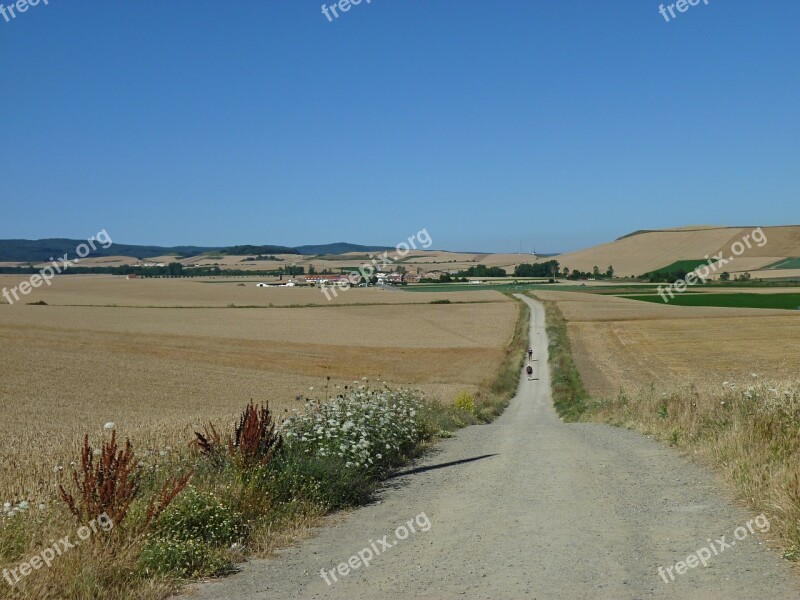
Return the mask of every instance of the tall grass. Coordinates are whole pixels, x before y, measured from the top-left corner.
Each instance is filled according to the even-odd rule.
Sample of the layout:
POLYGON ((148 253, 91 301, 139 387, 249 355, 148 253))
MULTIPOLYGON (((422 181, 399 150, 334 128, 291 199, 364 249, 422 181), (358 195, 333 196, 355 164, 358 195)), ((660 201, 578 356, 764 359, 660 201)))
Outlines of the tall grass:
POLYGON ((565 320, 556 303, 551 301, 543 301, 546 317, 546 328, 549 344, 548 348, 553 400, 556 409, 565 421, 576 421, 580 419, 587 407, 588 396, 573 358, 571 344, 565 320))

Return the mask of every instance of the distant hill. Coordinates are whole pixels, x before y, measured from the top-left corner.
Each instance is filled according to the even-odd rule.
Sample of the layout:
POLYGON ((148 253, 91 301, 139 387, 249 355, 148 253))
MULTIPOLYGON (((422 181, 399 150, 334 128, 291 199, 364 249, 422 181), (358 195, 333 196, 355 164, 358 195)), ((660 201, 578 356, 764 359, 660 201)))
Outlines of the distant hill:
MULTIPOLYGON (((58 258, 66 254, 70 257, 75 257, 76 248, 81 244, 85 244, 87 240, 81 240, 62 238, 50 238, 38 240, 26 240, 22 239, 0 240, 0 262, 25 262, 40 263, 49 261, 51 257, 58 258)), ((115 256, 128 256, 140 259, 156 256, 170 255, 191 256, 218 249, 218 248, 191 246, 180 246, 168 247, 122 244, 115 243, 104 249, 100 244, 96 244, 96 250, 91 253, 92 257, 115 256)))
POLYGON ((301 254, 297 249, 283 246, 267 245, 238 245, 220 249, 219 253, 224 255, 241 256, 280 254, 301 254))
POLYGON ((301 255, 324 255, 331 254, 336 255, 354 252, 375 252, 387 250, 391 250, 394 248, 387 246, 370 246, 354 244, 343 242, 320 245, 311 245, 299 246, 294 249, 301 255))
MULTIPOLYGON (((353 252, 373 252, 393 249, 387 246, 368 246, 341 242, 328 244, 291 247, 272 245, 241 245, 225 247, 190 246, 175 246, 169 247, 113 243, 109 248, 105 249, 97 243, 97 250, 91 253, 91 257, 126 256, 141 259, 159 256, 194 256, 211 252, 228 255, 288 254, 307 255, 335 255, 353 252)), ((60 257, 67 253, 71 258, 75 256, 76 247, 87 242, 82 240, 63 238, 50 238, 37 240, 14 239, 0 240, 0 262, 39 263, 47 262, 52 257, 60 257)))
MULTIPOLYGON (((722 253, 726 258, 731 256, 731 246, 753 231, 758 226, 723 227, 701 226, 656 230, 640 230, 621 237, 614 241, 574 252, 559 255, 557 259, 562 267, 589 272, 596 266, 602 271, 613 265, 616 276, 636 276, 666 268, 680 262, 706 262, 706 256, 714 256, 722 253)), ((731 273, 748 272, 754 277, 767 278, 793 277, 797 275, 792 259, 800 257, 800 226, 765 226, 761 229, 768 240, 761 246, 752 244, 742 254, 723 268, 731 273)))

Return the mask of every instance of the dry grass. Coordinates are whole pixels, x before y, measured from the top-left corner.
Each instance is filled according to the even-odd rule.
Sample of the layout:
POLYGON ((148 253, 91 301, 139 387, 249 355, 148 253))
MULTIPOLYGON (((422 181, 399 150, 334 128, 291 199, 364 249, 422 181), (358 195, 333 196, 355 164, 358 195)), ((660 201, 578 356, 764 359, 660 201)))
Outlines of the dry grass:
POLYGON ((692 382, 700 386, 713 386, 757 372, 766 377, 782 379, 793 375, 800 360, 800 339, 796 334, 800 316, 782 311, 704 307, 684 307, 654 304, 606 296, 565 292, 536 292, 540 298, 555 301, 566 319, 576 363, 589 393, 596 397, 614 396, 624 386, 658 385, 679 381, 692 382))

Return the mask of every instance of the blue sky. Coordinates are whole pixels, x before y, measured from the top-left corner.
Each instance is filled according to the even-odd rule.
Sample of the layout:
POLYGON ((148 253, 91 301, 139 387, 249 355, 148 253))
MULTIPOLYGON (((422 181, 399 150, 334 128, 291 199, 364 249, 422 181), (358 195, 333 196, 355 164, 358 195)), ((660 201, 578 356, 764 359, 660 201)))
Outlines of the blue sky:
POLYGON ((666 23, 653 0, 374 0, 360 4, 330 23, 321 13, 321 0, 114 0, 49 0, 0 25, 0 189, 2 238, 88 237, 104 227, 115 241, 128 243, 221 245, 244 243, 302 244, 341 241, 394 245, 425 227, 438 248, 481 251, 564 251, 602 242, 634 230, 697 224, 800 224, 800 1, 708 0, 666 23))

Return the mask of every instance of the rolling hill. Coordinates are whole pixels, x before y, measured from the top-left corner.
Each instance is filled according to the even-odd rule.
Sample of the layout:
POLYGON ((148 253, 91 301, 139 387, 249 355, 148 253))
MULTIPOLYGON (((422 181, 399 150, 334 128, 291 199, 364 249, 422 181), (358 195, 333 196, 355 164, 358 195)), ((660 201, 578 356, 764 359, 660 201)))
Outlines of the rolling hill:
MULTIPOLYGON (((636 231, 614 241, 556 257, 562 267, 590 272, 596 266, 603 270, 612 265, 617 276, 636 276, 661 269, 679 261, 705 261, 705 257, 712 257, 722 253, 725 258, 732 256, 731 246, 754 230, 756 226, 738 227, 723 227, 700 226, 674 229, 636 231)), ((795 276, 792 259, 800 256, 800 225, 765 227, 761 228, 767 240, 760 246, 754 243, 731 262, 720 268, 731 273, 750 272, 753 277, 770 278, 795 276)))
MULTIPOLYGON (((193 257, 211 252, 227 255, 247 256, 257 254, 318 255, 336 255, 354 252, 374 252, 392 249, 387 246, 369 246, 341 242, 328 244, 291 247, 275 245, 245 245, 225 247, 197 246, 170 246, 136 245, 115 243, 106 249, 98 245, 96 250, 91 253, 90 257, 125 257, 136 259, 170 256, 193 257)), ((0 262, 11 263, 43 263, 56 256, 68 255, 74 256, 76 247, 86 241, 66 238, 50 238, 37 240, 13 239, 0 240, 0 262)))
MULTIPOLYGON (((688 270, 721 253, 726 258, 732 255, 732 245, 753 232, 755 226, 732 227, 691 226, 658 230, 638 230, 607 243, 573 252, 555 255, 468 253, 437 250, 415 250, 396 261, 410 272, 457 271, 479 264, 502 267, 511 273, 516 265, 525 262, 546 261, 554 257, 562 268, 591 272, 596 265, 602 272, 613 265, 616 276, 629 277, 680 266, 688 270)), ((216 265, 234 269, 256 270, 283 264, 319 270, 361 266, 372 253, 392 249, 386 246, 370 246, 339 242, 330 244, 289 247, 273 245, 245 245, 221 247, 184 246, 164 247, 115 243, 107 249, 100 248, 81 263, 85 266, 112 266, 135 263, 142 259, 162 263, 180 261, 186 266, 216 265), (258 255, 269 255, 270 263, 252 258, 258 255)), ((733 274, 749 272, 754 279, 800 278, 800 225, 762 227, 766 241, 760 245, 754 243, 731 262, 718 269, 733 274)), ((83 240, 55 238, 40 240, 0 240, 0 262, 7 266, 30 263, 39 264, 46 262, 51 256, 74 255, 75 249, 83 240)))

